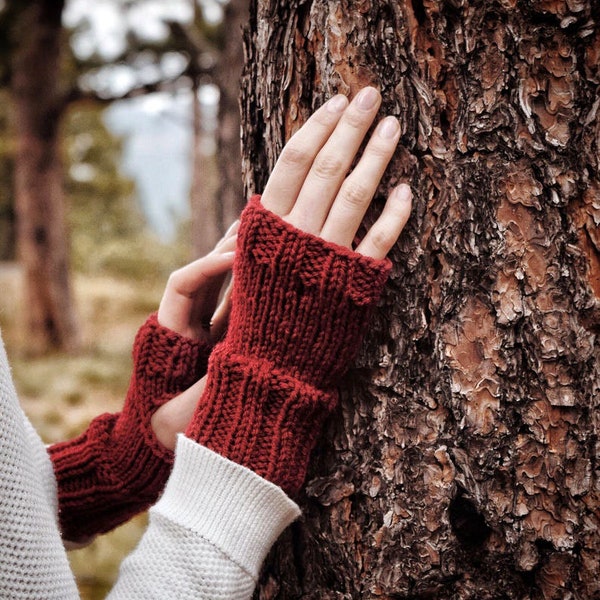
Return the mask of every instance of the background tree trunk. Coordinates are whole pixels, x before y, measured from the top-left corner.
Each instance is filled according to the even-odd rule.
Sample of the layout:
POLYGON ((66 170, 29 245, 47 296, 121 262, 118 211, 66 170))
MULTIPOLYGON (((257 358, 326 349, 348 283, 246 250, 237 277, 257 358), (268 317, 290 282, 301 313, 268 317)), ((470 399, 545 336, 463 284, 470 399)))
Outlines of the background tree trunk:
MULTIPOLYGON (((412 219, 392 255, 395 268, 353 375, 348 380, 339 414, 329 424, 314 460, 303 505, 304 518, 286 533, 267 562, 257 595, 261 598, 528 599, 600 598, 600 465, 600 346, 597 340, 600 318, 600 116, 600 56, 599 3, 595 1, 441 0, 251 0, 243 94, 243 156, 246 188, 260 191, 284 143, 314 109, 337 91, 352 95, 365 84, 378 85, 384 97, 382 114, 397 114, 402 124, 402 141, 381 192, 403 179, 411 182, 415 195, 412 219)), ((371 222, 383 202, 379 198, 365 220, 371 222)))
POLYGON ((219 112, 217 136, 219 173, 219 187, 217 195, 217 211, 219 225, 223 233, 239 215, 245 203, 241 166, 240 127, 240 107, 239 103, 241 74, 244 61, 242 38, 243 29, 248 21, 249 0, 230 0, 224 9, 223 43, 214 71, 215 81, 220 91, 219 112))
MULTIPOLYGON (((225 6, 215 63, 211 70, 211 80, 219 89, 217 128, 213 135, 216 142, 216 152, 208 154, 202 151, 202 109, 196 101, 193 118, 195 143, 191 199, 193 252, 195 256, 200 256, 211 250, 218 239, 239 215, 245 203, 241 167, 240 128, 240 80, 244 59, 242 39, 243 28, 248 20, 248 0, 230 0, 225 6)), ((196 92, 202 81, 203 75, 200 70, 194 79, 196 92)), ((195 1, 195 11, 201 10, 195 1)))
POLYGON ((217 192, 218 183, 216 173, 215 154, 213 148, 206 149, 205 117, 203 108, 199 99, 199 92, 202 76, 198 73, 192 75, 192 145, 192 174, 190 194, 192 254, 194 258, 205 255, 213 249, 220 236, 221 228, 218 221, 217 192))
POLYGON ((15 116, 15 127, 17 138, 17 151, 15 171, 15 208, 17 215, 17 243, 20 259, 24 268, 25 298, 24 308, 28 331, 28 347, 33 352, 42 352, 53 346, 73 351, 80 341, 70 282, 68 242, 66 228, 62 172, 58 141, 58 130, 64 103, 60 88, 61 17, 64 1, 38 0, 25 3, 17 8, 21 11, 15 34, 15 48, 11 86, 15 116))

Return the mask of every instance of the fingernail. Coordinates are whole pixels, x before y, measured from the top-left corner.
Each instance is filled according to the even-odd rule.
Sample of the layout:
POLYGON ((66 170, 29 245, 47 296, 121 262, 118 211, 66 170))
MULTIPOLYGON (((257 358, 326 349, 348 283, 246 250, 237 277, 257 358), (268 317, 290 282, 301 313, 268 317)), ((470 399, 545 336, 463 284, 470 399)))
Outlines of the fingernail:
POLYGON ((395 188, 392 193, 394 198, 400 201, 408 201, 412 200, 412 191, 409 185, 402 183, 395 188))
POLYGON ((378 129, 378 133, 382 138, 386 139, 390 139, 394 138, 397 134, 399 130, 399 124, 397 119, 392 116, 388 116, 379 124, 378 129))
POLYGON ((331 98, 327 103, 327 108, 330 112, 334 113, 338 113, 343 111, 347 107, 348 102, 347 98, 343 94, 339 94, 331 98))
POLYGON ((226 238, 230 236, 234 231, 236 231, 239 225, 239 220, 235 220, 229 227, 223 237, 224 238, 226 238))
POLYGON ((369 110, 373 108, 377 103, 379 99, 379 93, 376 89, 371 87, 367 87, 360 91, 356 98, 356 105, 363 110, 369 110))

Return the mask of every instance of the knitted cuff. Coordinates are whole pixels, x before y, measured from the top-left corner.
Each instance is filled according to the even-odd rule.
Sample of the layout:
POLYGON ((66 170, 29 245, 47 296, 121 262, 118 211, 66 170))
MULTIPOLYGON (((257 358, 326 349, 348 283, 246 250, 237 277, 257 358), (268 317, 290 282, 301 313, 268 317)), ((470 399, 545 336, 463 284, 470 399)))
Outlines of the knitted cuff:
POLYGON ((79 541, 109 530, 144 510, 155 501, 164 486, 171 469, 173 454, 158 442, 151 426, 151 416, 159 406, 190 386, 205 373, 210 348, 207 344, 186 338, 160 325, 155 313, 148 318, 136 335, 133 352, 134 368, 123 411, 113 415, 105 414, 94 419, 86 431, 74 440, 52 445, 48 448, 54 467, 58 486, 59 514, 62 531, 66 540, 79 541))
POLYGON ((209 355, 212 350, 212 346, 205 342, 185 337, 161 325, 158 321, 157 313, 152 313, 140 328, 136 336, 133 348, 134 375, 139 385, 143 386, 144 392, 153 398, 158 398, 168 395, 174 396, 188 388, 203 376, 206 372, 209 355))
MULTIPOLYGON (((151 416, 161 405, 187 389, 206 374, 208 359, 213 347, 205 342, 185 337, 159 324, 157 313, 153 313, 140 328, 135 339, 133 349, 133 370, 125 406, 132 415, 135 425, 142 434, 148 447, 159 457, 164 456, 167 451, 158 441, 151 426, 151 416)), ((126 440, 131 434, 129 430, 131 419, 120 419, 116 424, 116 432, 120 438, 126 440)))
POLYGON ((304 481, 310 456, 323 422, 336 406, 338 395, 335 389, 321 391, 277 369, 267 362, 229 354, 225 346, 217 346, 210 359, 206 388, 185 435, 225 457, 252 470, 257 474, 279 486, 292 498, 298 494, 304 481))
POLYGON ((391 267, 389 260, 372 259, 297 229, 263 207, 256 195, 243 212, 238 233, 238 253, 236 257, 232 309, 227 339, 229 350, 236 354, 260 358, 316 387, 327 387, 337 382, 357 353, 371 311, 380 296, 391 267))
POLYGON ((336 387, 358 350, 370 312, 381 292, 390 268, 390 262, 374 260, 296 229, 263 207, 258 197, 253 197, 243 213, 238 234, 238 252, 234 266, 232 312, 226 337, 214 350, 209 362, 207 387, 185 435, 250 469, 281 487, 293 497, 304 483, 309 458, 324 421, 337 403, 336 387))
POLYGON ((173 453, 163 448, 160 457, 155 449, 149 447, 140 433, 131 431, 126 443, 115 434, 115 426, 123 414, 103 414, 92 421, 84 433, 72 440, 52 445, 48 449, 53 464, 58 488, 59 518, 63 539, 75 542, 85 541, 98 534, 105 533, 146 509, 156 501, 168 478, 173 460, 173 453))

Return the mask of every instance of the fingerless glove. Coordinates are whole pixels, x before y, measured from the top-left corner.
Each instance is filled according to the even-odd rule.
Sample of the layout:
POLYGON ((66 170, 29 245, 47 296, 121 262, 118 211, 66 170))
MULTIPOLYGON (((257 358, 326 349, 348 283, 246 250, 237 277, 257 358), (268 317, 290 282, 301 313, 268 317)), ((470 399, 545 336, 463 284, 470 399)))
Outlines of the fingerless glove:
POLYGON ((374 260, 297 229, 263 207, 259 196, 254 196, 242 214, 234 269, 231 316, 226 337, 215 348, 209 361, 207 385, 186 433, 191 438, 280 486, 292 497, 298 493, 305 479, 308 461, 323 422, 335 407, 338 399, 337 386, 357 353, 371 311, 380 296, 391 266, 388 260, 374 260))
POLYGON ((106 532, 147 508, 156 501, 168 478, 173 460, 173 453, 162 446, 155 437, 150 422, 151 416, 159 406, 189 387, 204 374, 211 349, 207 344, 183 337, 160 325, 154 313, 139 330, 135 339, 133 352, 134 368, 123 411, 116 414, 104 414, 94 419, 85 432, 73 440, 52 445, 48 449, 53 463, 58 487, 59 517, 63 538, 75 542, 84 541, 97 534, 106 532))

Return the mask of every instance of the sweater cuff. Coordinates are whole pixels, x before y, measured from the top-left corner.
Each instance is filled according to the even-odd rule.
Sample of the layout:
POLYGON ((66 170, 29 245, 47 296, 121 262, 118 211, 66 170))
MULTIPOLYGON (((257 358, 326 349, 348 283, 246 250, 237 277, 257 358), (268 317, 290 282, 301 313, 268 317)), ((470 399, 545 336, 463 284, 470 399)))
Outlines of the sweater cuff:
POLYGON ((267 554, 284 529, 300 516, 300 509, 280 488, 248 469, 229 460, 180 434, 177 441, 174 467, 163 494, 153 510, 209 541, 256 579, 267 554))

